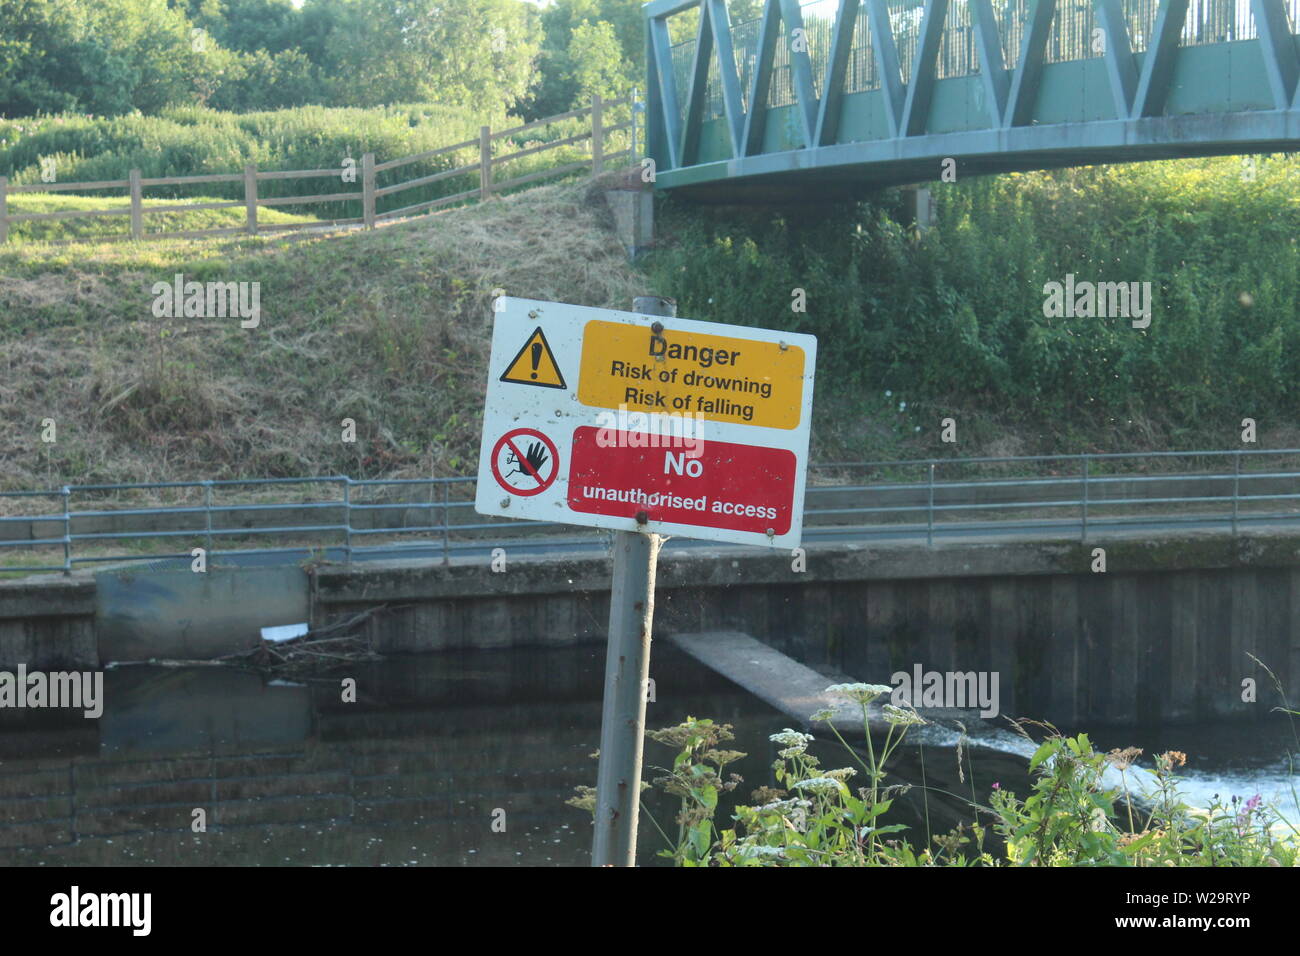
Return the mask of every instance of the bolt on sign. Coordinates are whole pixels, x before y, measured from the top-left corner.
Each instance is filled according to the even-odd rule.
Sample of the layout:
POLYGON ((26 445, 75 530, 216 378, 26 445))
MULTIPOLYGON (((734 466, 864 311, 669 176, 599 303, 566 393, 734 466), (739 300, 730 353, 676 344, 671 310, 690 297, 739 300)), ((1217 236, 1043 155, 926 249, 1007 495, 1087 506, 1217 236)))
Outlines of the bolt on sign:
POLYGON ((480 514, 787 548, 800 542, 817 339, 809 335, 506 297, 496 303, 475 508, 480 514))

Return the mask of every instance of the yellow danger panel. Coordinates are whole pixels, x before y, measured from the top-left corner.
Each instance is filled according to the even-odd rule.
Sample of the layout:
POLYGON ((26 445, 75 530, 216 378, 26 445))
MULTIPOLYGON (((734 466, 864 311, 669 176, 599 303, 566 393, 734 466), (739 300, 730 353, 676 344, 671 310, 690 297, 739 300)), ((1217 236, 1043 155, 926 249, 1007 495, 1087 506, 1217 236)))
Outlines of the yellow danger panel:
POLYGON ((550 346, 540 326, 530 335, 514 358, 500 377, 500 381, 510 383, 564 389, 566 385, 550 346))
POLYGON ((578 396, 584 405, 634 411, 698 415, 709 420, 784 429, 798 428, 801 416, 805 367, 805 350, 793 345, 666 329, 657 335, 647 327, 592 319, 586 323, 583 337, 578 396))

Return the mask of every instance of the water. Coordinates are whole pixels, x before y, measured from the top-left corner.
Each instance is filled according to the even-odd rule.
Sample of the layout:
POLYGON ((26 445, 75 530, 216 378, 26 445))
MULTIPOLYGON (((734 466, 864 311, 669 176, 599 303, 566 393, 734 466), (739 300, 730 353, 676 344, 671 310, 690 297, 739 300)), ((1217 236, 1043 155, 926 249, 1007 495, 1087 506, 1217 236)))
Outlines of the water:
MULTIPOLYGON (((357 702, 343 702, 339 677, 296 683, 215 666, 185 669, 122 667, 105 674, 105 711, 99 721, 48 711, 0 712, 0 865, 289 865, 588 865, 591 839, 590 814, 564 805, 576 785, 595 783, 604 646, 568 649, 480 651, 397 658, 347 671, 357 682, 357 702), (201 811, 208 830, 194 833, 195 811, 201 811)), ((1172 748, 1188 753, 1186 792, 1193 802, 1261 793, 1300 820, 1288 791, 1292 778, 1283 756, 1296 748, 1285 718, 1272 722, 1094 732, 1098 748, 1141 746, 1148 755, 1172 748)), ((663 642, 654 651, 655 700, 647 705, 649 727, 668 726, 690 714, 736 725, 737 740, 726 746, 750 754, 732 768, 746 778, 730 802, 771 781, 775 747, 766 739, 791 721, 663 642)), ((921 839, 926 811, 937 833, 959 818, 971 784, 957 780, 953 732, 932 726, 921 736, 928 785, 958 793, 946 818, 937 797, 927 807, 898 805, 921 839)), ((1031 745, 1003 730, 977 730, 974 795, 984 802, 993 779, 1024 793, 1023 766, 1031 745)), ((676 802, 653 790, 644 799, 655 820, 674 837, 676 802)), ((665 842, 643 816, 639 862, 653 865, 665 842)), ((901 752, 898 779, 918 782, 919 751, 901 752)), ((834 742, 816 749, 828 768, 852 763, 834 742)), ((669 765, 672 752, 648 741, 646 767, 669 765)))
MULTIPOLYGON (((1155 768, 1155 755, 1174 750, 1186 754, 1186 765, 1175 768, 1179 797, 1191 807, 1207 808, 1216 802, 1227 806, 1235 796, 1244 802, 1257 795, 1292 825, 1300 826, 1300 722, 1275 712, 1259 723, 1235 721, 1121 728, 1075 728, 1063 731, 1072 734, 1086 731, 1098 753, 1135 746, 1143 751, 1126 775, 1129 791, 1141 796, 1156 793, 1149 772, 1155 768)), ((990 723, 974 721, 967 725, 972 728, 976 770, 983 754, 1013 755, 1027 760, 1038 746, 1019 735, 990 723)), ((937 748, 954 747, 960 734, 946 725, 924 729, 927 745, 937 748)), ((1121 787, 1126 783, 1117 769, 1108 768, 1104 778, 1108 786, 1121 787)))
MULTIPOLYGON (((589 865, 591 814, 565 805, 577 784, 594 785, 604 663, 602 645, 570 649, 485 651, 397 658, 347 671, 357 682, 357 702, 343 703, 339 678, 301 682, 276 681, 226 668, 165 669, 132 665, 105 673, 105 712, 100 720, 34 711, 0 713, 0 865, 112 864, 589 865), (206 814, 207 833, 192 832, 195 809, 206 814)), ((735 769, 748 779, 763 778, 772 756, 766 737, 789 723, 781 714, 663 644, 654 661, 655 701, 648 704, 649 727, 673 725, 689 714, 737 724, 743 750, 754 754, 735 769)), ((654 792, 646 803, 675 836, 674 806, 654 792)), ((642 863, 654 863, 663 840, 642 822, 642 863)), ((647 742, 646 765, 671 765, 668 748, 647 742)))

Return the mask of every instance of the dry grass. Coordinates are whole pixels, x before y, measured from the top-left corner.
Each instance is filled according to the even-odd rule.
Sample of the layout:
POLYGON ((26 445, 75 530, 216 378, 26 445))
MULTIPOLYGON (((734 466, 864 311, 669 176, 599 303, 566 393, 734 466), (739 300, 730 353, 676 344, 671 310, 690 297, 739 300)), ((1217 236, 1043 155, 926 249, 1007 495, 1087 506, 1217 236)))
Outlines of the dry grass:
POLYGON ((275 240, 250 238, 66 247, 21 246, 0 254, 0 398, 0 491, 75 484, 337 474, 371 478, 465 474, 476 461, 494 289, 518 296, 621 309, 646 290, 646 280, 627 263, 599 194, 577 185, 557 185, 362 233, 275 240), (178 272, 188 279, 261 282, 262 320, 257 330, 240 329, 238 319, 157 319, 149 286, 178 272), (341 442, 343 418, 356 420, 357 443, 341 442), (57 442, 41 442, 44 419, 57 424, 57 442))

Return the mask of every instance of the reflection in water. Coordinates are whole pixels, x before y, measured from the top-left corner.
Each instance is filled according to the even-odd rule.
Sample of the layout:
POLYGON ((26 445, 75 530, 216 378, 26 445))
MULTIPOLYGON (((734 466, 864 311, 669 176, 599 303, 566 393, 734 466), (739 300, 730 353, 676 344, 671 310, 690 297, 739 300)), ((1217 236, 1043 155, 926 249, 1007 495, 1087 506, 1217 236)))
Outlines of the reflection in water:
MULTIPOLYGON (((595 783, 604 647, 592 647, 461 652, 393 659, 348 670, 357 682, 357 702, 342 703, 339 677, 296 684, 224 668, 122 668, 105 674, 105 713, 98 721, 50 711, 0 712, 0 865, 124 864, 211 865, 588 865, 591 839, 589 814, 564 805, 576 785, 595 783), (203 810, 208 832, 193 833, 194 811, 203 810), (492 830, 498 811, 504 811, 505 833, 492 830)), ((1298 819, 1289 788, 1294 779, 1283 755, 1296 749, 1288 723, 1280 715, 1276 723, 1098 732, 1097 747, 1141 746, 1147 755, 1174 748, 1189 754, 1187 794, 1194 802, 1259 792, 1298 819)), ((733 768, 746 779, 729 801, 747 800, 753 787, 770 783, 775 747, 766 739, 790 720, 660 641, 652 658, 656 700, 648 704, 648 726, 662 728, 693 714, 736 725, 735 749, 750 754, 733 768)), ((913 842, 923 841, 924 816, 939 833, 966 812, 965 797, 985 800, 993 779, 1008 785, 1024 769, 1025 741, 999 730, 977 732, 974 782, 957 778, 953 750, 957 735, 933 725, 916 736, 925 752, 900 750, 896 781, 919 782, 922 762, 935 798, 902 812, 913 842), (947 818, 937 802, 942 789, 955 795, 947 818)), ((650 790, 644 799, 658 824, 675 836, 676 801, 650 790)), ((653 864, 664 844, 654 825, 643 817, 640 834, 641 863, 653 864)), ((672 761, 668 748, 646 742, 646 780, 672 761)), ((815 748, 829 768, 850 762, 834 742, 815 748)), ((725 801, 718 818, 731 816, 725 801)))
MULTIPOLYGON (((117 864, 588 865, 591 839, 590 816, 564 804, 577 784, 594 784, 604 648, 594 646, 569 649, 482 651, 391 659, 347 671, 357 682, 357 702, 343 704, 339 678, 292 684, 225 668, 167 669, 129 666, 105 674, 106 711, 98 722, 44 710, 0 713, 0 864, 117 864), (207 833, 191 831, 196 808, 206 815, 207 833), (493 823, 504 810, 505 832, 493 832, 493 823)), ((735 724, 751 757, 739 771, 753 787, 767 779, 772 754, 766 737, 786 723, 780 714, 661 643, 653 664, 656 700, 648 704, 649 727, 672 725, 691 713, 735 724)), ((652 863, 663 842, 648 822, 642 822, 642 862, 652 863)), ((657 794, 647 794, 647 804, 667 829, 676 810, 657 794)), ((647 742, 646 767, 671 763, 666 748, 647 742)))

